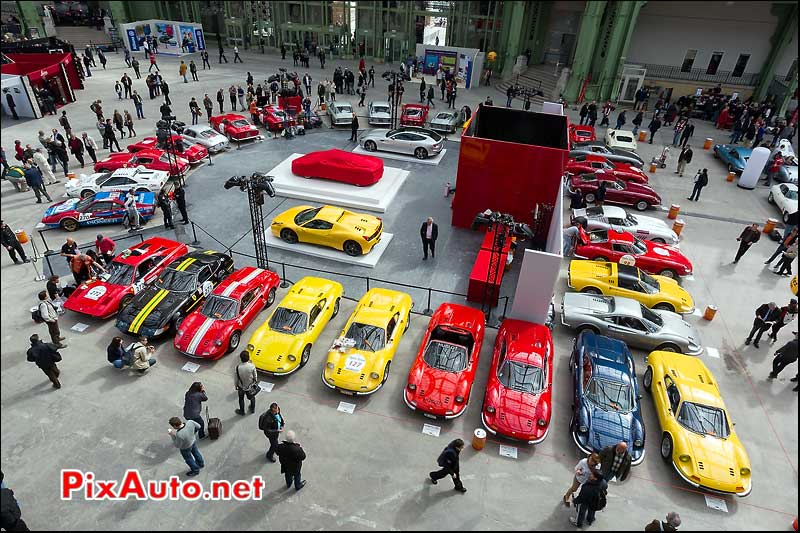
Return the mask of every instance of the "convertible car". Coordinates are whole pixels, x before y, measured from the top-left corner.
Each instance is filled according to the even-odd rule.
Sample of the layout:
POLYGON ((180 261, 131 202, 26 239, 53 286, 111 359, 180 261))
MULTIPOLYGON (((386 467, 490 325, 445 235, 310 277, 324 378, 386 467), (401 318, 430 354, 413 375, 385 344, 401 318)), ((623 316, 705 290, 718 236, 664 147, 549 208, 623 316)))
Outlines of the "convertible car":
POLYGON ((400 120, 400 126, 407 126, 424 127, 427 119, 428 111, 428 107, 421 104, 415 104, 403 104, 401 109, 400 120))
POLYGON ((377 157, 361 155, 336 149, 308 153, 292 161, 292 172, 296 175, 308 178, 326 179, 359 186, 367 186, 378 182, 383 175, 384 169, 383 161, 377 157))
POLYGON ((582 174, 602 171, 609 175, 624 181, 633 181, 639 183, 648 183, 649 178, 641 169, 626 163, 608 161, 605 157, 598 155, 583 155, 568 159, 565 171, 574 174, 582 174))
POLYGON ((175 260, 164 269, 152 284, 148 285, 135 296, 131 303, 119 310, 115 326, 122 331, 151 338, 159 335, 177 326, 190 312, 204 300, 225 277, 233 271, 233 259, 225 254, 211 250, 192 252, 175 260))
POLYGON ((118 169, 112 173, 108 172, 95 173, 90 175, 81 175, 78 179, 69 179, 65 185, 65 192, 68 197, 76 197, 85 198, 100 192, 126 192, 133 188, 136 192, 149 192, 158 193, 169 180, 168 172, 147 169, 140 167, 118 169))
POLYGON ((383 228, 382 221, 378 216, 351 212, 335 206, 314 207, 305 205, 291 208, 275 217, 270 225, 273 235, 290 244, 301 242, 335 248, 355 257, 368 253, 380 240, 383 228))
POLYGON ((662 435, 660 449, 663 460, 672 463, 679 476, 692 486, 722 493, 746 496, 752 491, 751 467, 748 455, 738 438, 721 397, 715 378, 700 358, 693 358, 678 354, 654 350, 647 358, 647 367, 643 379, 644 389, 651 392, 662 435))
POLYGON ((480 310, 455 304, 445 303, 436 310, 430 320, 415 360, 410 369, 406 387, 403 393, 405 403, 411 410, 419 410, 428 417, 450 419, 455 418, 464 413, 468 405, 475 376, 477 371, 485 327, 485 317, 480 310))
POLYGON ((592 141, 596 141, 596 135, 594 127, 589 125, 570 124, 568 129, 569 135, 569 140, 570 144, 592 141))
POLYGON ((436 132, 429 129, 410 127, 404 127, 388 131, 380 130, 369 130, 362 134, 359 140, 360 145, 367 151, 372 152, 379 150, 413 155, 418 159, 427 159, 429 156, 439 154, 443 147, 443 137, 436 132))
POLYGON ((667 311, 649 309, 637 301, 628 298, 577 293, 564 293, 561 308, 561 321, 566 326, 579 331, 587 330, 622 340, 630 346, 651 350, 655 349, 682 353, 695 356, 702 354, 703 350, 698 332, 678 314, 667 311))
POLYGON ((687 276, 692 274, 692 264, 676 247, 660 244, 650 241, 643 241, 631 234, 614 230, 597 230, 589 233, 589 243, 585 245, 578 243, 575 252, 575 257, 598 261, 619 263, 622 258, 626 256, 632 257, 637 267, 650 274, 656 274, 672 278, 680 276, 687 276))
POLYGON ((571 260, 568 272, 568 286, 580 292, 591 294, 602 294, 612 296, 621 296, 634 299, 650 308, 686 314, 694 312, 694 304, 691 296, 674 279, 661 276, 650 276, 636 267, 607 262, 579 260, 571 260))
POLYGON ((720 160, 727 165, 729 171, 740 173, 743 171, 749 158, 752 153, 752 149, 735 145, 721 144, 716 144, 713 149, 714 157, 720 160))
POLYGON ((230 113, 210 117, 210 124, 215 130, 224 135, 230 140, 241 141, 254 140, 260 137, 258 128, 250 123, 244 116, 230 113))
POLYGON ((617 179, 600 171, 594 173, 571 176, 569 184, 571 188, 580 190, 586 202, 593 203, 596 199, 595 193, 601 181, 606 182, 606 189, 605 202, 632 206, 639 211, 645 211, 650 207, 661 206, 661 197, 648 185, 631 181, 627 182, 617 179))
POLYGON ((158 170, 168 172, 172 176, 182 176, 190 169, 190 164, 188 160, 180 156, 175 156, 159 149, 148 149, 132 154, 129 152, 119 152, 110 154, 107 158, 97 162, 94 167, 95 172, 112 172, 122 168, 133 168, 138 166, 142 166, 151 170, 158 170))
POLYGON ((597 335, 589 331, 584 331, 576 338, 570 361, 573 380, 573 412, 570 427, 574 442, 582 452, 588 454, 601 451, 604 447, 626 442, 632 460, 632 465, 639 465, 645 458, 645 428, 641 413, 640 398, 634 360, 628 348, 624 342, 597 335))
POLYGON ((643 166, 644 162, 639 155, 634 152, 617 148, 610 148, 602 141, 585 141, 587 142, 573 143, 568 157, 573 158, 582 155, 594 154, 602 156, 611 161, 626 163, 639 168, 643 166))
POLYGON ((65 308, 75 312, 102 319, 109 318, 131 302, 136 294, 155 279, 162 270, 176 258, 189 252, 185 244, 158 237, 152 237, 119 253, 100 276, 88 280, 77 286, 64 304, 65 308))
MULTIPOLYGON (((168 139, 167 143, 174 144, 176 152, 179 156, 188 160, 190 164, 195 164, 202 161, 208 157, 208 150, 203 146, 195 142, 185 140, 181 135, 171 134, 168 139)), ((139 142, 128 145, 127 150, 132 153, 136 153, 145 150, 149 150, 154 148, 166 150, 165 145, 159 145, 156 137, 146 137, 139 142)))
POLYGON ((541 325, 513 319, 505 319, 497 333, 481 416, 484 427, 491 433, 536 444, 542 442, 547 436, 550 426, 552 407, 553 358, 555 357, 550 329, 541 325))
POLYGON ((176 349, 187 356, 208 359, 219 359, 227 353, 233 352, 239 346, 242 333, 263 309, 267 308, 274 302, 276 291, 281 279, 275 272, 248 266, 235 271, 222 281, 206 299, 202 307, 189 314, 178 326, 173 343, 176 349))
MULTIPOLYGON (((124 206, 124 194, 119 192, 99 192, 94 195, 79 199, 72 198, 52 205, 45 211, 41 223, 50 228, 60 227, 67 231, 76 231, 78 227, 122 223, 126 216, 126 210, 124 206)), ((136 193, 136 204, 141 220, 145 222, 151 219, 155 212, 155 193, 136 193)))
POLYGON ((247 345, 247 350, 253 363, 259 371, 274 375, 288 375, 305 366, 310 358, 312 347, 329 321, 338 314, 343 288, 341 284, 327 279, 312 277, 305 277, 294 284, 269 317, 251 336, 247 345))
POLYGON ((655 243, 668 244, 677 246, 679 242, 678 236, 663 220, 638 214, 634 215, 627 212, 621 207, 603 205, 573 210, 573 218, 582 217, 587 219, 589 231, 612 229, 629 233, 643 240, 651 241, 655 243))
POLYGON ((330 348, 322 375, 322 381, 328 387, 347 394, 356 395, 369 395, 379 390, 388 378, 392 360, 404 333, 408 328, 413 305, 411 297, 407 294, 386 289, 376 288, 368 291, 359 301, 341 333, 330 348))

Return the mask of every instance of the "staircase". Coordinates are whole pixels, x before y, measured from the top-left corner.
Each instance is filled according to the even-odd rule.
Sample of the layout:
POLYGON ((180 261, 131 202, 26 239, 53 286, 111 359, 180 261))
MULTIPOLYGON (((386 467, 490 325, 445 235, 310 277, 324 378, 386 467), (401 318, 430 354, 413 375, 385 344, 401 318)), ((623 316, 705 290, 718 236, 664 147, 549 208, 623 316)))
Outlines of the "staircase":
MULTIPOLYGON (((541 64, 531 66, 523 73, 518 77, 514 76, 507 80, 495 84, 495 88, 505 96, 508 87, 516 84, 524 88, 542 91, 543 96, 535 96, 530 100, 534 103, 540 103, 546 101, 550 101, 554 102, 558 100, 558 94, 554 94, 561 71, 563 67, 559 67, 557 72, 554 65, 541 64)), ((522 100, 522 97, 517 96, 514 100, 522 100)))
POLYGON ((69 42, 75 47, 77 51, 82 52, 85 47, 90 41, 96 45, 108 45, 112 44, 112 39, 103 31, 99 31, 92 27, 82 26, 57 26, 56 30, 58 38, 69 42))

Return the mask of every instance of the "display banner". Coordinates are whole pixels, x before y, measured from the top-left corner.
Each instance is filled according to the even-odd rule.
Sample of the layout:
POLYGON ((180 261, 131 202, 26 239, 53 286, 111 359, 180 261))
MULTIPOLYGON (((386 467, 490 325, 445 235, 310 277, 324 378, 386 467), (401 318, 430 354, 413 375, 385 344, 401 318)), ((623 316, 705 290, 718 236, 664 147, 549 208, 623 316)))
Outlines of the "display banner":
POLYGON ((203 30, 200 28, 196 28, 195 30, 196 42, 197 49, 201 50, 205 50, 206 49, 206 45, 205 43, 203 30))
POLYGON ((139 51, 140 49, 139 44, 139 40, 136 34, 136 29, 127 29, 127 36, 129 44, 130 51, 139 51))

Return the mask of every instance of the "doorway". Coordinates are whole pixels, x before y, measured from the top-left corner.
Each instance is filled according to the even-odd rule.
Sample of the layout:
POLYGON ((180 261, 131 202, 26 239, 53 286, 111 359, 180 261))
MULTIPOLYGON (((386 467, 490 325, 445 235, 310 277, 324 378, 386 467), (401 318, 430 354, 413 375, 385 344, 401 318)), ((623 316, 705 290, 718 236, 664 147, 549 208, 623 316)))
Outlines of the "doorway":
POLYGON ((625 65, 623 68, 622 78, 618 102, 632 103, 635 99, 636 92, 643 86, 646 74, 646 69, 635 65, 625 65))

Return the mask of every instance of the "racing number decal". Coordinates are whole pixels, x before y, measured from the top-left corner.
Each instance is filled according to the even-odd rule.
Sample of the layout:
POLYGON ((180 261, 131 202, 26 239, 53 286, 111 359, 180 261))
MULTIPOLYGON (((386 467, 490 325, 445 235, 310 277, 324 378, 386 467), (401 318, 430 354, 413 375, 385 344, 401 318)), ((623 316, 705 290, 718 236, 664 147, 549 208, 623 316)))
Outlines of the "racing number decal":
POLYGON ((202 285, 202 291, 203 297, 207 297, 213 290, 214 286, 212 282, 210 281, 205 281, 202 285))
POLYGON ((92 219, 93 214, 91 213, 80 213, 78 217, 78 222, 84 222, 92 219))
POLYGON ((345 370, 356 372, 358 372, 362 370, 366 363, 366 359, 359 354, 353 354, 348 356, 345 362, 345 370))

